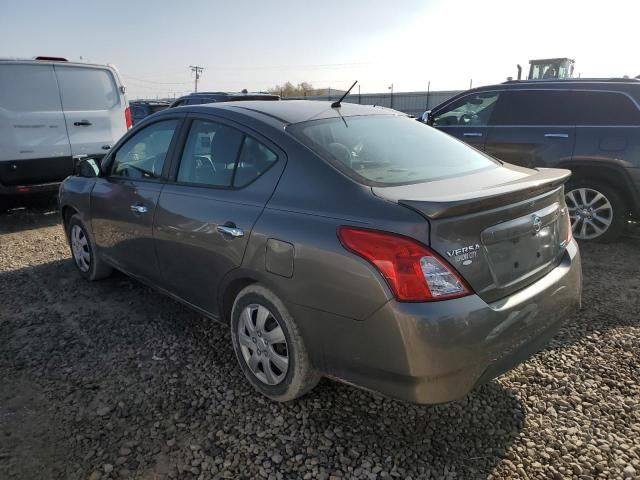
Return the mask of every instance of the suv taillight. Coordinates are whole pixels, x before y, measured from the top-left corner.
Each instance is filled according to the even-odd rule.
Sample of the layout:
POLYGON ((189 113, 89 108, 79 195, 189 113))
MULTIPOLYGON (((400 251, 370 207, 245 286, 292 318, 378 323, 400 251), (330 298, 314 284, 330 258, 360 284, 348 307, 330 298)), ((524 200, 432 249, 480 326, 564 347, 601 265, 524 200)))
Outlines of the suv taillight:
POLYGON ((404 301, 435 301, 461 297, 471 294, 471 290, 455 271, 433 251, 413 239, 393 233, 345 226, 340 226, 337 232, 339 240, 346 249, 363 258, 375 266, 384 277, 397 300, 404 301))
POLYGON ((125 117, 126 125, 127 129, 131 128, 133 124, 132 120, 131 111, 130 107, 128 105, 125 110, 125 117))

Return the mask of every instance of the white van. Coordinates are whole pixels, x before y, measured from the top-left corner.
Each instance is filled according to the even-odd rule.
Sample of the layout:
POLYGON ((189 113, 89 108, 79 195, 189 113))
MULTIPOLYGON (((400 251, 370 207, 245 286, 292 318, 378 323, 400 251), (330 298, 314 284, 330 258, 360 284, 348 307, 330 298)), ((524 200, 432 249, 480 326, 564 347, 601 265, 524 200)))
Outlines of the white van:
POLYGON ((55 191, 59 183, 73 172, 74 157, 79 155, 104 156, 111 147, 131 126, 131 116, 123 85, 114 66, 97 65, 69 62, 62 58, 48 57, 38 57, 34 60, 0 60, 0 209, 6 195, 22 194, 48 190, 55 191))

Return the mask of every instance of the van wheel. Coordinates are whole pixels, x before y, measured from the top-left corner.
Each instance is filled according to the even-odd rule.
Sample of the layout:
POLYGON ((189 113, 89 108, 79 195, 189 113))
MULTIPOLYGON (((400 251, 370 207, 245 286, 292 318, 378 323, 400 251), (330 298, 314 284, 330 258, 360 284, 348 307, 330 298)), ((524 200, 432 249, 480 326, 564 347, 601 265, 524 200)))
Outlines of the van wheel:
POLYGON ((321 376, 312 366, 302 337, 293 319, 282 302, 273 292, 258 284, 253 284, 243 289, 235 299, 231 315, 231 335, 235 353, 245 376, 256 390, 275 401, 284 402, 300 397, 316 386, 321 376))
POLYGON ((619 238, 624 231, 628 215, 628 209, 621 195, 608 185, 597 181, 585 180, 579 180, 567 186, 565 190, 565 196, 571 221, 574 238, 584 241, 612 242, 619 238))
POLYGON ((112 272, 112 268, 103 261, 100 258, 96 253, 95 243, 89 233, 78 214, 73 214, 67 225, 67 236, 71 250, 72 257, 78 270, 83 277, 89 280, 93 281, 108 277, 112 272))

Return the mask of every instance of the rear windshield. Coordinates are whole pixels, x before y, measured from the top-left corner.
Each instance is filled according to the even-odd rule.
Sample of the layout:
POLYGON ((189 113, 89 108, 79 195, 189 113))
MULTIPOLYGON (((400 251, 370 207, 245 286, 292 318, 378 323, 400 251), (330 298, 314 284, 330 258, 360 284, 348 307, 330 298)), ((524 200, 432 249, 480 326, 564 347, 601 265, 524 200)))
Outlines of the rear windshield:
POLYGON ((495 168, 498 164, 489 157, 435 129, 407 117, 395 115, 373 115, 316 120, 292 125, 286 130, 339 169, 361 183, 373 186, 385 186, 417 183, 466 174, 488 168, 495 168))

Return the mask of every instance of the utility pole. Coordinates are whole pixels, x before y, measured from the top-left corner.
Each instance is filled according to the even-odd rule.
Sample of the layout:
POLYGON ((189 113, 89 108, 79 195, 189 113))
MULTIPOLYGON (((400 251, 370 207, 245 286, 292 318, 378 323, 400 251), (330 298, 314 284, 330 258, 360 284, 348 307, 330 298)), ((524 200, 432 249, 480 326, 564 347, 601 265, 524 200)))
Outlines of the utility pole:
POLYGON ((390 91, 390 108, 393 108, 393 89, 394 87, 392 82, 391 85, 388 87, 390 91))
POLYGON ((194 71, 195 73, 195 90, 196 94, 198 90, 198 81, 200 77, 201 72, 204 70, 204 67, 191 65, 189 67, 193 73, 194 71))
POLYGON ((429 110, 430 89, 430 81, 429 79, 427 87, 426 104, 426 110, 429 110))
POLYGON ((361 95, 360 84, 358 84, 358 104, 361 104, 361 95))

